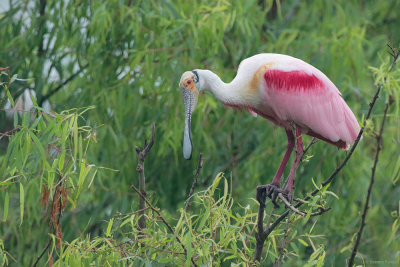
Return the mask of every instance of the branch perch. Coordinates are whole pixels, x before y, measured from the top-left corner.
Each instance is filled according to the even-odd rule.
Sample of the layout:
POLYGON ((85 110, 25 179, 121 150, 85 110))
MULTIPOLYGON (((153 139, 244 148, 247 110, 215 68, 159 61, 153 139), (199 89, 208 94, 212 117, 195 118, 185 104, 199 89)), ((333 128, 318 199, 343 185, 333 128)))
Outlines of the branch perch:
POLYGON ((142 234, 142 230, 146 227, 145 208, 146 210, 145 204, 146 198, 145 200, 146 192, 145 185, 145 181, 144 166, 145 158, 151 149, 154 143, 155 133, 155 125, 153 122, 152 127, 152 134, 151 139, 149 144, 148 145, 146 139, 145 141, 143 150, 136 146, 135 149, 138 156, 138 162, 136 170, 138 172, 139 176, 139 186, 140 194, 138 210, 139 210, 138 215, 139 213, 138 227, 137 225, 138 229, 142 234))

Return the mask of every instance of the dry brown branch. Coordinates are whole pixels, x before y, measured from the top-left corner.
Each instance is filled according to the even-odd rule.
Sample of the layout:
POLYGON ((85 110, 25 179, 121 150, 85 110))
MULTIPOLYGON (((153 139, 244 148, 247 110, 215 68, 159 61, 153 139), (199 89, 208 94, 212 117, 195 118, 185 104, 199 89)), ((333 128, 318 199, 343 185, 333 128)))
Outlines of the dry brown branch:
MULTIPOLYGON (((149 145, 145 139, 143 150, 136 146, 135 149, 137 153, 138 157, 138 162, 136 170, 138 172, 139 176, 139 184, 140 196, 146 196, 144 166, 145 158, 154 144, 155 132, 155 125, 153 122, 152 127, 152 134, 151 139, 149 145)), ((146 227, 145 208, 145 199, 142 197, 139 198, 139 203, 138 210, 140 210, 139 215, 138 226, 137 226, 140 233, 142 233, 142 230, 146 227)))

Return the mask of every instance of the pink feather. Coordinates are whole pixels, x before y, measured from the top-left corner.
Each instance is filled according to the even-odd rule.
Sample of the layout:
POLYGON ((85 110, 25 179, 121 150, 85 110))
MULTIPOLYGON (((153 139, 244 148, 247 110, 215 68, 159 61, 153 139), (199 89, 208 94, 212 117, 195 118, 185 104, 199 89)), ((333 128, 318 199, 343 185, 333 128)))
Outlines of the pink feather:
POLYGON ((264 75, 265 86, 264 99, 267 104, 275 113, 274 120, 284 127, 289 122, 293 122, 300 127, 303 133, 316 137, 335 145, 341 149, 348 149, 350 143, 353 143, 357 137, 360 127, 354 115, 341 96, 338 90, 329 79, 313 67, 307 66, 307 72, 302 70, 284 71, 274 69, 266 71, 264 75))

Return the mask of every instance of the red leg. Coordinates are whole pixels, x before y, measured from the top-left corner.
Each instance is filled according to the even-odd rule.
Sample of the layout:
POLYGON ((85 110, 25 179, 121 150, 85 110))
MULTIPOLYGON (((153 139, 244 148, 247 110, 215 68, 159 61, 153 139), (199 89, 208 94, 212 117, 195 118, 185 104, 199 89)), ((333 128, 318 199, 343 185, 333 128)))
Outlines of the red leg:
POLYGON ((303 154, 303 143, 301 135, 301 132, 297 126, 296 128, 296 137, 297 151, 295 160, 293 162, 289 176, 287 185, 285 191, 290 195, 292 191, 293 182, 294 178, 295 172, 299 166, 300 160, 303 154))
POLYGON ((279 207, 275 201, 277 196, 279 192, 284 192, 280 188, 280 183, 281 177, 289 159, 294 147, 295 142, 293 133, 290 129, 286 129, 286 132, 288 139, 287 149, 278 169, 271 184, 259 186, 257 188, 257 199, 261 205, 265 206, 265 202, 266 196, 270 197, 275 207, 279 207))
POLYGON ((288 139, 287 149, 284 156, 276 173, 272 182, 272 184, 278 186, 276 187, 280 187, 280 183, 281 177, 289 159, 294 147, 294 136, 292 131, 287 129, 286 128, 286 132, 288 139))

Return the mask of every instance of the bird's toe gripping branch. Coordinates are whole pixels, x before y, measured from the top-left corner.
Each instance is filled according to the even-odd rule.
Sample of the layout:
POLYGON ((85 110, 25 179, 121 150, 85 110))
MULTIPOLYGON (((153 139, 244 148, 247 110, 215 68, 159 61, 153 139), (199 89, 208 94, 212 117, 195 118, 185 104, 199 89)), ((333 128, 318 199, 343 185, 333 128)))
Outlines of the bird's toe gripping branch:
POLYGON ((256 198, 257 200, 260 204, 261 205, 265 207, 266 201, 266 197, 269 197, 274 205, 275 209, 280 207, 277 203, 276 201, 279 194, 280 193, 289 197, 290 197, 290 194, 285 190, 280 189, 280 187, 276 185, 272 184, 269 184, 265 185, 257 186, 257 191, 256 198))

